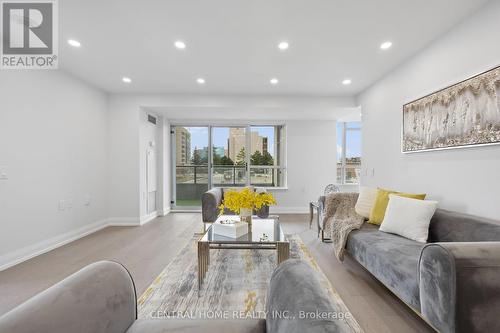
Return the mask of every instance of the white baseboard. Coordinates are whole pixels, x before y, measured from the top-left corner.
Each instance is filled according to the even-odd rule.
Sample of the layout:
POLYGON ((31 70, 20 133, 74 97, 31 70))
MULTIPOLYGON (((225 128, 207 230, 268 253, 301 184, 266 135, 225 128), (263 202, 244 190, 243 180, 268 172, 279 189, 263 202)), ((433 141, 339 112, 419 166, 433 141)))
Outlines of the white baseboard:
MULTIPOLYGON (((163 210, 157 211, 143 216, 139 218, 135 217, 113 217, 95 222, 77 229, 25 247, 0 256, 0 271, 2 271, 30 259, 72 242, 109 226, 140 226, 150 222, 159 216, 165 216, 171 212, 170 208, 163 208, 163 210)), ((304 214, 309 212, 308 207, 271 207, 271 213, 278 214, 304 214)))
MULTIPOLYGON (((281 207, 277 206, 279 207, 271 207, 270 210, 270 214, 309 214, 309 208, 307 207, 281 207)), ((174 209, 170 211, 172 212, 170 213, 201 213, 201 209, 174 209)))
POLYGON ((139 222, 140 220, 140 225, 144 225, 144 224, 148 223, 153 220, 157 217, 159 216, 158 210, 153 212, 146 215, 141 216, 139 222))
POLYGON ((93 233, 102 229, 108 226, 108 220, 105 219, 82 227, 51 238, 8 253, 0 257, 0 271, 6 270, 6 269, 25 261, 45 253, 69 243, 93 233))
POLYGON ((161 216, 165 216, 171 212, 171 208, 169 207, 165 207, 157 213, 159 214, 157 215, 161 216))
POLYGON ((288 207, 279 206, 275 207, 270 207, 270 213, 273 214, 309 214, 309 208, 307 207, 288 207))
POLYGON ((200 213, 203 211, 200 209, 175 209, 171 210, 171 213, 200 213))
POLYGON ((169 213, 170 209, 164 209, 160 212, 155 212, 145 215, 140 218, 136 217, 113 217, 101 220, 77 229, 25 247, 0 256, 0 271, 2 271, 30 259, 84 237, 109 226, 118 226, 135 227, 143 225, 153 220, 158 216, 163 216, 169 213))

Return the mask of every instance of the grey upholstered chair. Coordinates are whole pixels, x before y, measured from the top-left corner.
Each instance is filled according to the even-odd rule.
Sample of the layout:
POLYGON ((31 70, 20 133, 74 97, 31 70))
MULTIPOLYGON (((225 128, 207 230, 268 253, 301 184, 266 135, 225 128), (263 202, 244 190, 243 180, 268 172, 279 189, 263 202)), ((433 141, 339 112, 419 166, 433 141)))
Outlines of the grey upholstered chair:
MULTIPOLYGON (((216 187, 204 193, 202 197, 202 218, 204 223, 208 223, 215 222, 220 213, 219 208, 224 198, 224 188, 216 187)), ((265 218, 269 216, 269 206, 264 206, 259 210, 254 212, 254 214, 262 218, 265 218)), ((256 188, 253 190, 261 192, 265 192, 265 189, 256 188)), ((227 210, 223 213, 230 215, 234 215, 234 213, 227 210)))
POLYGON ((325 187, 323 195, 319 197, 318 201, 314 202, 310 202, 310 227, 311 227, 315 209, 317 212, 317 224, 318 238, 321 233, 321 241, 325 241, 322 222, 324 214, 325 205, 324 204, 326 196, 332 193, 336 193, 340 192, 340 187, 334 184, 329 184, 325 187))

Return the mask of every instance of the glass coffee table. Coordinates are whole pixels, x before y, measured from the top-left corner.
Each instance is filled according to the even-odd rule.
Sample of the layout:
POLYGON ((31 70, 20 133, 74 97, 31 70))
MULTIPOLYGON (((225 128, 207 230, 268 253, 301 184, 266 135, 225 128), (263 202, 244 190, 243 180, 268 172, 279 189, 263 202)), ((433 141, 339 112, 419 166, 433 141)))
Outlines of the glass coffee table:
MULTIPOLYGON (((290 250, 290 243, 285 237, 278 216, 270 216, 267 218, 260 218, 253 215, 252 223, 249 227, 248 233, 238 238, 231 238, 215 234, 213 225, 209 226, 203 236, 198 242, 198 276, 199 288, 200 290, 207 272, 210 261, 210 249, 228 249, 235 250, 248 249, 273 250, 277 252, 277 260, 278 264, 289 258, 290 250)), ((222 220, 226 217, 222 215, 217 220, 222 220)))

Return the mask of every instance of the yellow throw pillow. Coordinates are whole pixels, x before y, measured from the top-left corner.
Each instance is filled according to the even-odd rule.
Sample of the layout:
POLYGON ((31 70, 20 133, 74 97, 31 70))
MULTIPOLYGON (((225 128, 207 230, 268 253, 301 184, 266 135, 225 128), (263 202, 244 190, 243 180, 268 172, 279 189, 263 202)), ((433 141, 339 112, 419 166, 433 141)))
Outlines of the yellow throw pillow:
POLYGON ((368 223, 379 225, 381 224, 384 218, 385 214, 389 201, 389 195, 394 194, 403 197, 415 199, 424 200, 427 194, 411 194, 394 191, 379 188, 377 191, 377 195, 374 204, 370 213, 370 217, 368 223))

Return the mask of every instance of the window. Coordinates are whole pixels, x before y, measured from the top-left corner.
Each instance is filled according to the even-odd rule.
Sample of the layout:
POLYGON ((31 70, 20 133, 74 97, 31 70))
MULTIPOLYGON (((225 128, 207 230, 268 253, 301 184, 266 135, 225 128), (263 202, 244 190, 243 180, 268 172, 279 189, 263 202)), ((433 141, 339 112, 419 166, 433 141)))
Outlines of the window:
POLYGON ((173 171, 173 207, 199 207, 202 194, 209 188, 216 187, 240 187, 251 185, 262 187, 286 187, 285 146, 285 126, 281 125, 217 126, 204 125, 200 126, 185 126, 173 125, 171 131, 172 135, 173 171))
POLYGON ((246 146, 246 141, 247 127, 212 127, 212 187, 241 187, 247 185, 247 169, 246 146))
POLYGON ((337 125, 337 183, 342 184, 358 184, 359 182, 361 166, 361 122, 339 122, 337 125))
POLYGON ((251 126, 250 137, 250 184, 255 186, 276 187, 284 186, 285 169, 282 162, 282 157, 284 153, 283 137, 284 131, 282 126, 251 126))

